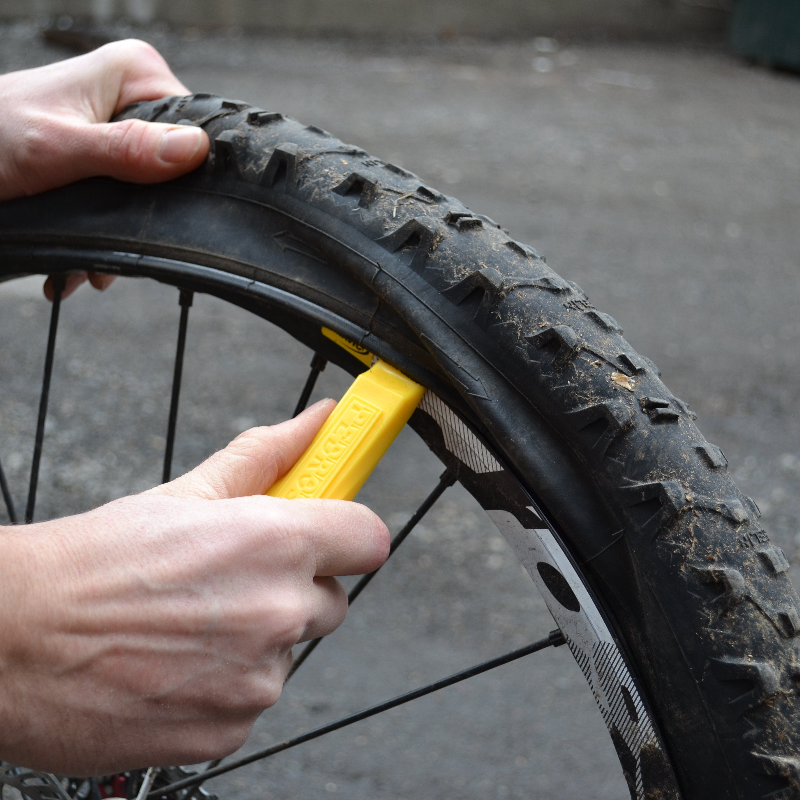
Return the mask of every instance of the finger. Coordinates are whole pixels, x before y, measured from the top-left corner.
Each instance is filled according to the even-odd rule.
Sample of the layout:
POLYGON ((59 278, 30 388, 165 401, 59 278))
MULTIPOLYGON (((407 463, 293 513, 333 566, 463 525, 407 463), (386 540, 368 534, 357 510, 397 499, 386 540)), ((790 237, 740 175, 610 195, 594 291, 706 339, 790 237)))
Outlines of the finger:
POLYGON ((308 446, 336 404, 331 400, 323 400, 310 407, 296 418, 274 426, 254 428, 241 434, 223 450, 218 452, 187 474, 169 483, 150 491, 182 497, 196 497, 210 499, 222 499, 263 494, 279 477, 287 472, 308 446))
POLYGON ((58 125, 45 136, 47 140, 46 151, 31 169, 21 170, 18 182, 26 187, 24 192, 14 188, 0 187, 0 199, 7 199, 19 194, 42 191, 94 176, 108 176, 119 180, 137 183, 160 182, 176 178, 200 166, 208 153, 209 139, 205 131, 194 126, 181 126, 146 122, 137 118, 118 122, 95 124, 73 120, 67 125, 58 125))
MULTIPOLYGON (((62 300, 68 297, 82 284, 87 280, 87 273, 80 273, 78 274, 66 274, 65 281, 61 296, 62 300)), ((44 283, 43 290, 45 297, 52 302, 55 296, 54 283, 54 276, 49 276, 44 283)))
POLYGON ((104 291, 115 281, 115 276, 101 273, 89 273, 88 278, 91 285, 96 289, 100 291, 104 291))
POLYGON ((298 641, 299 643, 325 636, 333 632, 345 619, 348 607, 346 590, 334 577, 318 577, 314 579, 308 606, 308 621, 305 629, 298 641))
MULTIPOLYGON (((87 277, 86 273, 70 274, 66 276, 65 285, 61 297, 64 299, 72 294, 80 285, 86 281, 87 277)), ((115 281, 115 276, 97 273, 88 273, 88 280, 94 288, 103 291, 115 281)), ((53 275, 46 279, 43 289, 45 297, 52 302, 55 296, 53 275)))
POLYGON ((123 78, 115 111, 116 114, 132 102, 157 99, 169 96, 185 96, 190 94, 189 89, 177 79, 160 53, 152 46, 139 40, 125 40, 122 44, 129 48, 128 52, 121 49, 120 61, 123 68, 123 78))
POLYGON ((377 515, 365 506, 351 501, 307 499, 256 498, 263 503, 270 503, 270 508, 258 513, 273 526, 279 526, 288 542, 301 542, 311 561, 311 565, 317 577, 363 574, 373 571, 382 565, 389 553, 390 541, 389 531, 377 515))
POLYGON ((98 107, 96 121, 104 121, 134 102, 158 99, 169 96, 184 96, 190 93, 186 86, 176 78, 164 59, 153 46, 140 40, 129 39, 110 43, 80 58, 85 62, 80 66, 92 74, 101 73, 104 77, 104 91, 101 99, 103 107, 98 107))
POLYGON ((199 167, 205 159, 209 149, 209 138, 201 128, 146 122, 137 118, 117 122, 80 126, 72 131, 74 146, 71 150, 81 152, 81 159, 75 164, 72 179, 101 175, 136 183, 149 183, 170 180, 199 167))
POLYGON ((208 154, 209 142, 207 134, 199 128, 145 122, 140 120, 127 120, 117 123, 105 123, 111 115, 120 111, 132 102, 156 99, 167 96, 186 95, 190 92, 174 75, 161 55, 150 45, 139 40, 125 40, 107 45, 87 56, 89 70, 103 69, 103 89, 96 97, 94 130, 100 129, 96 144, 96 173, 134 182, 158 182, 176 177, 199 166, 208 154))

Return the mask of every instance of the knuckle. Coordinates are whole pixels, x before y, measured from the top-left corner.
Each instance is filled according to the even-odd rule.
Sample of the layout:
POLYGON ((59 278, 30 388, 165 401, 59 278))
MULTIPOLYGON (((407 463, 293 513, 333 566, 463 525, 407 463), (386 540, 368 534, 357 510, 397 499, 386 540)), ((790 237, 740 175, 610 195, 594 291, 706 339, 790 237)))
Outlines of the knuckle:
POLYGON ((305 573, 312 567, 315 554, 315 544, 314 529, 300 521, 291 506, 301 501, 278 498, 267 498, 273 509, 271 532, 271 540, 285 555, 288 564, 292 564, 292 569, 298 573, 305 573))
POLYGON ((136 157, 140 151, 141 139, 146 130, 145 123, 137 119, 128 119, 114 124, 109 139, 110 154, 129 159, 136 157))
POLYGON ((248 429, 237 436, 229 445, 227 449, 235 456, 244 461, 247 465, 257 469, 259 473, 267 475, 276 475, 278 470, 278 458, 272 447, 273 434, 270 428, 266 426, 261 426, 248 429))
POLYGON ((226 755, 238 750, 244 745, 248 738, 255 720, 251 720, 246 723, 235 725, 231 725, 229 729, 222 734, 221 750, 224 750, 226 755))
POLYGON ((293 647, 303 636, 309 623, 309 615, 305 607, 298 607, 294 608, 285 615, 280 637, 286 649, 293 647))
POLYGON ((302 637, 309 623, 310 616, 307 602, 303 592, 290 590, 283 593, 279 601, 272 601, 264 612, 261 618, 269 620, 269 640, 273 648, 282 651, 290 650, 302 637))
POLYGON ((127 66, 128 65, 139 66, 143 60, 149 60, 156 59, 161 60, 161 56, 153 46, 143 40, 131 38, 111 43, 107 45, 109 55, 116 61, 127 66))
POLYGON ((238 716, 248 717, 259 713, 265 709, 271 707, 279 700, 282 690, 282 671, 276 670, 273 663, 275 659, 269 659, 270 667, 255 669, 238 684, 226 701, 226 712, 233 712, 238 716))
POLYGON ((192 744, 179 763, 197 763, 229 755, 239 749, 246 741, 251 731, 255 720, 253 719, 225 723, 220 721, 206 729, 192 744))
POLYGON ((255 706, 259 711, 265 709, 270 708, 276 704, 280 698, 282 691, 282 681, 276 678, 272 679, 264 680, 256 696, 255 706))
POLYGON ((329 578, 325 580, 329 582, 330 602, 329 608, 330 618, 334 627, 338 627, 345 619, 348 611, 348 598, 347 593, 343 585, 336 578, 329 578))
POLYGON ((54 140, 58 139, 57 131, 53 130, 46 120, 37 118, 28 119, 11 153, 14 171, 22 176, 36 174, 57 156, 54 146, 54 140))
POLYGON ((146 131, 146 123, 140 120, 132 119, 113 124, 107 139, 107 154, 110 161, 118 165, 130 168, 137 168, 141 165, 145 157, 143 142, 146 131))
POLYGON ((247 429, 238 435, 233 439, 232 444, 237 443, 250 445, 263 446, 269 438, 271 430, 269 426, 255 426, 247 429))

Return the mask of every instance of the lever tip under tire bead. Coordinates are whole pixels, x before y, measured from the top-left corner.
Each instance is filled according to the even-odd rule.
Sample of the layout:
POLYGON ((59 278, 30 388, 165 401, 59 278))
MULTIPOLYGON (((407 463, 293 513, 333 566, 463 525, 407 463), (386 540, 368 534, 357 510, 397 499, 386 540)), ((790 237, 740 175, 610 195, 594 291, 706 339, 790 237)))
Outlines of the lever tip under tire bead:
POLYGON ((352 500, 415 410, 425 392, 424 388, 381 360, 377 360, 372 367, 357 378, 339 402, 310 445, 293 467, 266 492, 271 496, 289 498, 320 498, 352 500))

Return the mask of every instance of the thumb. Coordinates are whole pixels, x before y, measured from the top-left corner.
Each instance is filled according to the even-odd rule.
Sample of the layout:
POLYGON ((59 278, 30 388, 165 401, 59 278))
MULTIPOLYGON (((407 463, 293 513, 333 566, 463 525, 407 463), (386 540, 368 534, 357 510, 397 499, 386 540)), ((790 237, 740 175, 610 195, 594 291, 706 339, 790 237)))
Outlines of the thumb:
POLYGON ((335 406, 335 401, 328 399, 317 403, 295 418, 274 426, 253 428, 241 434, 224 449, 216 453, 193 470, 167 484, 151 489, 148 493, 209 499, 222 499, 263 494, 275 481, 289 470, 306 449, 335 406))
POLYGON ((120 180, 138 183, 149 183, 170 180, 196 168, 202 164, 209 150, 209 140, 206 132, 197 127, 161 124, 131 119, 118 122, 88 125, 91 135, 86 137, 88 148, 85 177, 92 175, 106 175, 120 180))

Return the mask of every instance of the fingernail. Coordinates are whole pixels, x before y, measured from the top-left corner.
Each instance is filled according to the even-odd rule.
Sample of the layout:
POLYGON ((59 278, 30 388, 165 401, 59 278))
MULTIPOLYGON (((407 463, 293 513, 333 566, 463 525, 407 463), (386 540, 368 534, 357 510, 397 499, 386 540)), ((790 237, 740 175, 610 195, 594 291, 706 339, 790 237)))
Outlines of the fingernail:
POLYGON ((310 411, 313 409, 325 404, 332 402, 332 398, 324 398, 317 401, 305 409, 306 411, 310 411))
POLYGON ((201 144, 203 134, 201 130, 194 127, 184 126, 166 131, 162 136, 158 148, 158 157, 163 161, 169 163, 178 163, 190 160, 197 152, 201 144))

